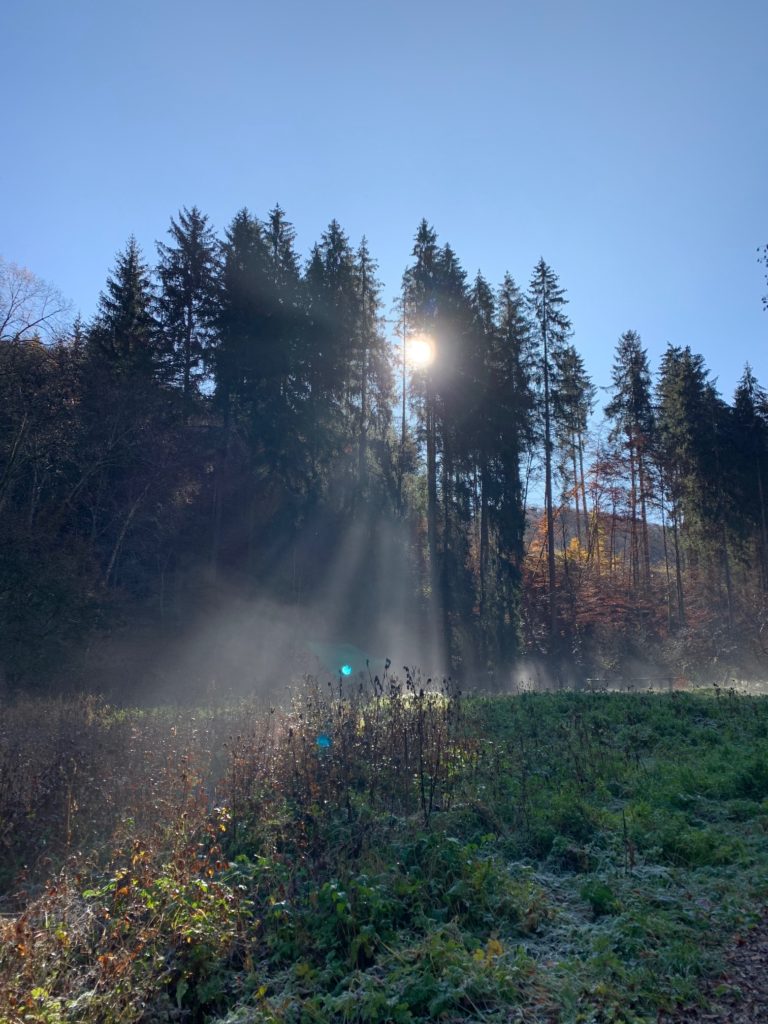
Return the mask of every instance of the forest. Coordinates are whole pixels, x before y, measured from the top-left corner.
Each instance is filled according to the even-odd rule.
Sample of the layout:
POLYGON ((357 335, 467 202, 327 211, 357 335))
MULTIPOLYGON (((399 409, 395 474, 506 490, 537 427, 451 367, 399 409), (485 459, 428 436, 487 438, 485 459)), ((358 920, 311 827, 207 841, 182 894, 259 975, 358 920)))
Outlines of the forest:
POLYGON ((135 696, 174 673, 166 665, 184 651, 183 688, 201 693, 214 673, 223 687, 275 673, 290 674, 317 645, 340 643, 494 689, 505 689, 520 663, 541 665, 560 686, 586 680, 708 678, 759 671, 768 654, 768 524, 768 396, 748 364, 730 398, 720 395, 701 353, 670 343, 654 370, 637 330, 628 328, 616 341, 608 390, 595 387, 574 342, 565 286, 542 257, 526 282, 470 278, 456 253, 425 219, 418 226, 395 309, 385 308, 375 259, 364 237, 356 248, 335 219, 305 257, 297 251, 294 228, 278 205, 262 218, 241 209, 220 238, 196 206, 177 213, 151 260, 131 237, 108 273, 94 317, 69 319, 55 289, 11 262, 0 262, 0 680, 8 689, 89 688, 135 696))

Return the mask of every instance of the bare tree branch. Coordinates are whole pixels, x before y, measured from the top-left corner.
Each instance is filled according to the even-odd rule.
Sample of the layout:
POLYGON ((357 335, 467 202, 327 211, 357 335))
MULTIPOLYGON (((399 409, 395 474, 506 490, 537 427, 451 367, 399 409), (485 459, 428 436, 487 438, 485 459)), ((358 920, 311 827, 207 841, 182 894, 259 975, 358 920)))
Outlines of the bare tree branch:
POLYGON ((60 327, 70 307, 57 289, 28 270, 0 257, 0 343, 14 343, 37 336, 52 337, 60 327))

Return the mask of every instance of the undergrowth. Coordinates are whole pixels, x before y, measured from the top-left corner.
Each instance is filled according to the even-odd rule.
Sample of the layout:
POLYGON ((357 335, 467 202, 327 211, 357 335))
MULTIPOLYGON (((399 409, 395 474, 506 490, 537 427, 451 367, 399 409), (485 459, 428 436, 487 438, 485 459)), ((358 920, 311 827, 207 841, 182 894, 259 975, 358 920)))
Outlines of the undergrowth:
POLYGON ((701 977, 716 972, 728 935, 756 921, 768 888, 768 701, 729 694, 559 694, 469 698, 406 673, 405 680, 360 678, 326 685, 308 678, 287 711, 250 704, 188 710, 119 710, 91 698, 66 701, 15 701, 3 709, 0 743, 0 1020, 23 1024, 193 1022, 232 1024, 484 1022, 654 1022, 663 1011, 698 1000, 701 977))

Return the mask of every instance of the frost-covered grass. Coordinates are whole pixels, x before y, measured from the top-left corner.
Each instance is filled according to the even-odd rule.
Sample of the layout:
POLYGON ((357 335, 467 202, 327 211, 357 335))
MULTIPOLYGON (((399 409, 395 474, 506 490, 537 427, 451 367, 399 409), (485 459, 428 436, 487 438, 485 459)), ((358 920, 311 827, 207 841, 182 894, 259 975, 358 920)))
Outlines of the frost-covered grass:
POLYGON ((148 712, 114 709, 93 700, 19 702, 4 709, 0 737, 0 860, 6 913, 0 937, 0 1020, 38 1022, 163 1021, 270 1022, 582 1021, 656 1022, 659 1010, 698 999, 701 975, 715 973, 729 935, 755 921, 768 891, 768 701, 731 694, 563 694, 479 697, 424 692, 419 679, 358 681, 328 686, 309 680, 287 712, 245 703, 230 707, 148 712))

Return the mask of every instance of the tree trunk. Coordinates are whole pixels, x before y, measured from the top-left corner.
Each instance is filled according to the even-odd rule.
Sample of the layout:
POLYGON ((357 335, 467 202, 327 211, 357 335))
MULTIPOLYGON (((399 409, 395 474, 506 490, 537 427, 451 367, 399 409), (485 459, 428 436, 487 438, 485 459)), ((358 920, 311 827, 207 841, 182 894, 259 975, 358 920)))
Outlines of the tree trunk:
POLYGON ((552 457, 553 449, 551 433, 551 420, 547 329, 545 321, 543 329, 543 367, 544 389, 545 443, 545 507, 547 538, 547 555, 550 643, 551 648, 556 645, 558 632, 558 614, 556 594, 556 574, 552 485, 552 457))
POLYGON ((427 540, 432 613, 436 616, 439 606, 439 577, 437 559, 437 485, 436 474, 437 470, 434 402, 431 389, 431 383, 428 378, 426 398, 427 468, 427 540))
POLYGON ((367 423, 368 419, 367 402, 367 361, 368 339, 367 306, 367 285, 365 264, 363 264, 362 291, 362 340, 361 363, 361 398, 358 461, 358 476, 360 489, 364 494, 367 474, 367 423))
POLYGON ((638 476, 641 520, 643 563, 643 581, 646 587, 650 584, 651 574, 649 530, 648 529, 646 488, 647 484, 647 477, 645 469, 645 461, 641 451, 638 451, 638 476))
POLYGON ((676 588, 677 597, 678 627, 685 627, 685 613, 681 558, 679 536, 677 510, 673 508, 672 519, 675 560, 676 588))
POLYGON ((144 489, 134 502, 129 510, 116 540, 104 578, 104 585, 108 586, 116 564, 126 535, 136 513, 140 505, 149 489, 149 484, 147 484, 144 489))
POLYGON ((10 485, 12 469, 17 458, 25 435, 28 423, 28 413, 25 412, 13 443, 0 484, 0 510, 5 500, 5 495, 10 485))
POLYGON ((589 521, 589 517, 587 503, 584 467, 584 438, 579 433, 578 442, 579 472, 580 476, 579 482, 579 486, 582 502, 583 514, 585 526, 589 521))
POLYGON ((479 579, 480 601, 479 610, 482 630, 486 609, 486 579, 489 548, 488 499, 488 472, 485 458, 483 458, 480 474, 480 532, 479 555, 479 579))
POLYGON ((582 528, 580 504, 580 487, 577 462, 577 440, 575 434, 572 439, 571 456, 574 486, 574 492, 573 490, 575 508, 577 536, 580 548, 582 544, 582 528))
POLYGON ((672 591, 668 549, 666 517, 664 491, 662 482, 660 497, 661 504, 662 528, 662 535, 665 565, 665 571, 667 587, 667 597, 668 627, 671 633, 673 626, 673 612, 672 591))
POLYGON ((628 448, 630 472, 630 507, 629 511, 630 527, 630 589, 639 586, 639 546, 637 532, 637 480, 636 457, 634 439, 630 431, 628 438, 628 448))
POLYGON ((727 613, 729 633, 733 633, 733 604, 732 581, 729 551, 728 533, 725 521, 724 519, 721 524, 722 536, 722 551, 723 567, 726 587, 727 609, 727 613))
POLYGON ((768 531, 766 523, 766 511, 762 478, 759 456, 756 456, 756 473, 761 522, 761 560, 763 589, 768 591, 768 531))

